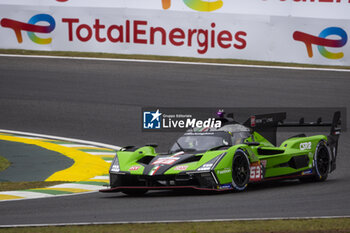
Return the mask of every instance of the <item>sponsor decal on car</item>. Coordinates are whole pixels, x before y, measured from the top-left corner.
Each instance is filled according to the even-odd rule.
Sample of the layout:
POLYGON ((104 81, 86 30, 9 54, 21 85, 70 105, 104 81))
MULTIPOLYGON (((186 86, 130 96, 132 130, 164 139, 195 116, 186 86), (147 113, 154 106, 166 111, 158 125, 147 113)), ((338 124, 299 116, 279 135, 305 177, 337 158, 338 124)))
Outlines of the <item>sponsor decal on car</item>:
POLYGON ((221 175, 222 174, 230 173, 232 170, 229 168, 225 168, 221 170, 220 171, 219 169, 217 173, 221 175))
POLYGON ((251 127, 255 127, 256 125, 256 117, 255 116, 251 116, 251 120, 250 118, 251 122, 251 127))
POLYGON ((310 150, 312 145, 312 143, 310 142, 303 142, 305 143, 300 143, 300 147, 299 145, 300 149, 301 150, 310 150))
POLYGON ((257 181, 261 181, 263 177, 262 170, 260 162, 255 162, 257 163, 252 163, 250 166, 250 181, 256 182, 257 181))
POLYGON ((165 157, 163 158, 158 158, 154 163, 153 161, 152 165, 170 165, 174 163, 179 159, 181 158, 175 157, 165 157))
POLYGON ((188 166, 186 166, 180 165, 182 166, 178 166, 174 168, 174 170, 181 171, 187 170, 188 166))
POLYGON ((152 168, 148 175, 152 176, 159 170, 161 166, 156 166, 152 168))
POLYGON ((308 170, 302 172, 302 175, 307 175, 312 174, 313 170, 312 172, 312 169, 308 169, 308 170))
POLYGON ((218 185, 218 189, 232 189, 232 184, 224 184, 219 186, 218 185))
POLYGON ((140 166, 133 166, 129 168, 129 171, 135 171, 139 170, 140 166))

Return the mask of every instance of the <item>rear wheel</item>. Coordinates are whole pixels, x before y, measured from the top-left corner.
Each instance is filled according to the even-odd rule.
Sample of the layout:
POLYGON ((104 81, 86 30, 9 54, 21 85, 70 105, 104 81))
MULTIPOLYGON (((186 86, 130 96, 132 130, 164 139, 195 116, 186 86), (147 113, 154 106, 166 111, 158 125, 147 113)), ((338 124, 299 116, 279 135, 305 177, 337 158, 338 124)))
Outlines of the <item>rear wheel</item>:
POLYGON ((300 181, 305 182, 320 181, 324 181, 327 179, 329 171, 330 163, 330 154, 327 145, 325 141, 320 141, 317 146, 316 148, 313 162, 314 166, 314 175, 300 178, 300 181))
POLYGON ((329 171, 330 163, 330 155, 325 141, 320 141, 316 148, 314 159, 314 165, 316 173, 315 176, 315 180, 318 181, 323 181, 327 179, 329 171))
POLYGON ((130 196, 141 196, 145 194, 145 192, 146 194, 148 190, 146 189, 127 189, 129 190, 125 190, 121 192, 123 193, 130 196))
POLYGON ((238 191, 242 191, 245 190, 248 184, 250 176, 250 165, 248 157, 245 152, 241 150, 237 150, 234 156, 232 164, 232 182, 234 189, 238 191))

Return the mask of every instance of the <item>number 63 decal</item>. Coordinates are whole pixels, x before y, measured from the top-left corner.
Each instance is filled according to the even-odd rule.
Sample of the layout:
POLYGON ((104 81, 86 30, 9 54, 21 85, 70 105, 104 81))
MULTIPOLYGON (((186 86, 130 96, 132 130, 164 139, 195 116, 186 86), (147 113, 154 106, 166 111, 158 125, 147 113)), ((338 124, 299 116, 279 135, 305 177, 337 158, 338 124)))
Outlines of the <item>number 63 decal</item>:
POLYGON ((260 162, 255 162, 257 163, 252 163, 250 166, 250 181, 260 181, 263 177, 263 172, 262 168, 260 164, 260 162))

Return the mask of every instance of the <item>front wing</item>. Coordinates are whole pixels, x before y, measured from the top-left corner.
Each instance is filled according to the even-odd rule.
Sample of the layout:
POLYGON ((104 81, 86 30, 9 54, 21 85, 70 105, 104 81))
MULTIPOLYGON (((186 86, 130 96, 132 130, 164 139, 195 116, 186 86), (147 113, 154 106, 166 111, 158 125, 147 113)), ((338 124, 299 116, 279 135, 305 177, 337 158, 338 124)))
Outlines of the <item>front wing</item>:
POLYGON ((146 175, 133 175, 120 173, 116 174, 110 174, 110 189, 99 190, 102 192, 117 192, 130 189, 162 190, 185 189, 208 190, 221 191, 233 189, 232 184, 219 185, 216 176, 213 172, 194 172, 192 173, 181 173, 174 175, 156 175, 152 176, 146 175))

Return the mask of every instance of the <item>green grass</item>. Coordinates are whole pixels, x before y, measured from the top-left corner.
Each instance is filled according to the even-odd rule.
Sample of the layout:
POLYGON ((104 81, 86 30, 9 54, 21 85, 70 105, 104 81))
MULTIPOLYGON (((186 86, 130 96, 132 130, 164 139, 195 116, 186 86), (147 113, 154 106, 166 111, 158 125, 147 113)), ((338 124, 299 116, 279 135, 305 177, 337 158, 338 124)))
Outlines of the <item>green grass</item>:
POLYGON ((13 233, 74 233, 78 232, 91 233, 122 233, 126 232, 131 233, 159 232, 174 233, 256 233, 346 233, 350 232, 350 218, 341 218, 339 219, 324 219, 302 220, 282 220, 260 221, 244 221, 222 222, 181 223, 142 224, 128 224, 106 225, 75 226, 45 227, 15 228, 0 229, 0 232, 13 233))
POLYGON ((166 56, 144 55, 126 55, 120 54, 102 53, 80 52, 58 51, 41 51, 27 50, 5 49, 0 49, 0 54, 9 54, 32 55, 40 55, 59 56, 82 57, 106 58, 127 59, 157 60, 168 61, 196 62, 213 63, 233 64, 254 65, 282 66, 289 67, 299 67, 322 68, 350 69, 350 66, 336 66, 316 65, 293 63, 271 62, 259 61, 244 60, 232 59, 208 59, 185 57, 166 56))
POLYGON ((5 170, 9 167, 11 163, 5 158, 1 156, 0 157, 0 172, 4 171, 5 170))
POLYGON ((66 182, 49 182, 41 181, 37 181, 35 182, 0 182, 0 191, 14 191, 30 189, 38 188, 42 188, 51 186, 64 183, 68 183, 66 182))

